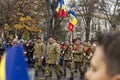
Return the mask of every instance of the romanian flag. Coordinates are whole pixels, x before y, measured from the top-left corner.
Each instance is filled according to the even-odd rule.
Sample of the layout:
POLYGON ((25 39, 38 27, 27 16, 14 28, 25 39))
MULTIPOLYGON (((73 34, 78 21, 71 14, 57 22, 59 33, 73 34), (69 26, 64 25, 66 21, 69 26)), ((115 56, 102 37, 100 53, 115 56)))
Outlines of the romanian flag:
POLYGON ((23 49, 19 46, 15 46, 7 50, 6 54, 2 57, 2 60, 0 64, 0 80, 29 80, 28 74, 27 67, 23 53, 23 49))
POLYGON ((55 6, 58 18, 61 17, 61 9, 60 4, 61 6, 61 1, 59 0, 57 1, 55 6))
POLYGON ((76 13, 73 11, 68 12, 70 13, 70 20, 68 28, 69 31, 73 31, 74 27, 77 23, 76 13))
POLYGON ((62 17, 61 16, 65 18, 66 16, 66 10, 64 2, 64 0, 58 0, 56 3, 56 7, 55 5, 57 14, 58 17, 62 17))
POLYGON ((63 18, 66 18, 66 8, 64 2, 64 0, 61 0, 61 4, 62 8, 61 15, 63 18))

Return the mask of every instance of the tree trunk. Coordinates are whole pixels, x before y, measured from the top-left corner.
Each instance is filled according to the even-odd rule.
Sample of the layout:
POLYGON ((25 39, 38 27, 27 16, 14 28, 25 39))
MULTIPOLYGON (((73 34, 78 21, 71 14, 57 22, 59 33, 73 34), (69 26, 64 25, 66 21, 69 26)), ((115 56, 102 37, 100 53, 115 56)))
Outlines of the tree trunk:
POLYGON ((88 18, 86 20, 86 30, 85 28, 86 32, 86 41, 90 40, 89 39, 90 33, 90 24, 91 20, 92 19, 88 18))
MULTIPOLYGON (((89 39, 90 32, 90 28, 87 27, 86 30, 86 41, 90 40, 89 39)), ((90 26, 89 25, 89 27, 90 27, 90 26)))
POLYGON ((17 35, 19 39, 21 39, 24 32, 24 30, 18 30, 18 35, 17 35))

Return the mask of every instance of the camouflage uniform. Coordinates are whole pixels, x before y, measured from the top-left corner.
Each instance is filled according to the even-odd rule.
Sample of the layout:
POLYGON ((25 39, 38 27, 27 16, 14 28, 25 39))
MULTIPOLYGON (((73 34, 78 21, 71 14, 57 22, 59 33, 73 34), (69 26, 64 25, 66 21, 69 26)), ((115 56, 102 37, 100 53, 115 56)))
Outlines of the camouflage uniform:
POLYGON ((82 72, 84 72, 84 74, 87 70, 87 69, 90 65, 90 61, 94 52, 95 48, 92 46, 88 46, 84 47, 84 56, 82 68, 82 72))
POLYGON ((64 75, 66 75, 66 70, 67 66, 71 71, 71 66, 72 54, 72 46, 67 46, 69 47, 65 46, 64 49, 64 58, 63 65, 64 75))
POLYGON ((46 66, 45 70, 46 68, 45 72, 45 76, 46 78, 51 77, 52 68, 54 68, 57 75, 58 76, 60 76, 60 71, 59 73, 60 70, 58 64, 60 56, 60 45, 55 42, 54 42, 50 44, 48 44, 47 48, 46 61, 46 66))
POLYGON ((74 50, 73 55, 72 64, 71 68, 72 66, 72 74, 74 74, 74 71, 77 67, 79 70, 79 72, 81 72, 81 68, 83 56, 83 46, 79 45, 74 45, 73 50, 74 50))
POLYGON ((43 49, 45 49, 45 45, 41 42, 42 43, 36 43, 34 47, 34 52, 35 62, 34 66, 36 73, 36 75, 39 69, 40 66, 43 70, 42 64, 42 60, 43 54, 45 50, 43 49))

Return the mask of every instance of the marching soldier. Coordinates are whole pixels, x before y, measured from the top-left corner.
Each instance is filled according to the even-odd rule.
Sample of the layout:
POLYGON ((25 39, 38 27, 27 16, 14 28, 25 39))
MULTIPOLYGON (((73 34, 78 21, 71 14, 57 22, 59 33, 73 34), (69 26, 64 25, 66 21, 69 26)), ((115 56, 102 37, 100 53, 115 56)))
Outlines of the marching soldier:
POLYGON ((94 52, 95 49, 94 46, 93 47, 90 41, 88 41, 86 46, 84 46, 84 56, 82 68, 82 73, 84 74, 86 72, 88 67, 89 67, 90 61, 94 52))
POLYGON ((45 50, 43 49, 45 49, 45 45, 41 42, 41 38, 38 38, 36 43, 34 47, 34 52, 35 62, 34 66, 35 70, 35 76, 39 75, 38 74, 38 71, 41 66, 42 70, 44 69, 42 65, 42 62, 43 54, 45 50))
POLYGON ((46 68, 45 73, 45 79, 48 80, 46 79, 52 76, 51 72, 52 74, 52 68, 54 68, 57 75, 57 77, 58 79, 56 80, 60 80, 60 72, 59 65, 60 51, 60 46, 55 40, 52 36, 51 38, 50 36, 49 41, 47 48, 46 61, 46 66, 45 70, 46 68))
POLYGON ((65 44, 63 51, 64 59, 63 64, 64 76, 66 76, 66 70, 67 66, 71 71, 71 66, 72 54, 72 46, 70 45, 70 41, 66 41, 65 44))
MULTIPOLYGON (((78 37, 75 41, 75 45, 73 47, 73 54, 72 67, 71 65, 72 69, 72 77, 73 79, 74 71, 77 67, 78 68, 80 73, 81 71, 82 60, 83 58, 83 46, 81 46, 80 39, 78 37)), ((83 73, 81 73, 81 74, 82 74, 83 73)))

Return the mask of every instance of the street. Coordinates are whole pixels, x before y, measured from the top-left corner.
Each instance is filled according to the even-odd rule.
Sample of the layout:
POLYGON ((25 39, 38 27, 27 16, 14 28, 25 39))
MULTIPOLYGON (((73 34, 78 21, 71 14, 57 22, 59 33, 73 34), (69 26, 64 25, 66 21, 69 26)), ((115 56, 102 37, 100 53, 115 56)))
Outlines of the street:
MULTIPOLYGON (((41 70, 40 72, 39 70, 39 73, 37 77, 34 77, 34 75, 35 73, 33 68, 29 68, 29 72, 30 78, 32 80, 44 80, 44 75, 41 70)), ((70 72, 67 68, 67 76, 65 77, 66 76, 61 76, 61 80, 71 80, 69 79, 70 77, 70 72)), ((53 69, 52 76, 54 76, 47 80, 57 80, 56 74, 55 73, 53 69)), ((79 74, 80 76, 79 72, 74 75, 74 80, 79 80, 79 74)))

